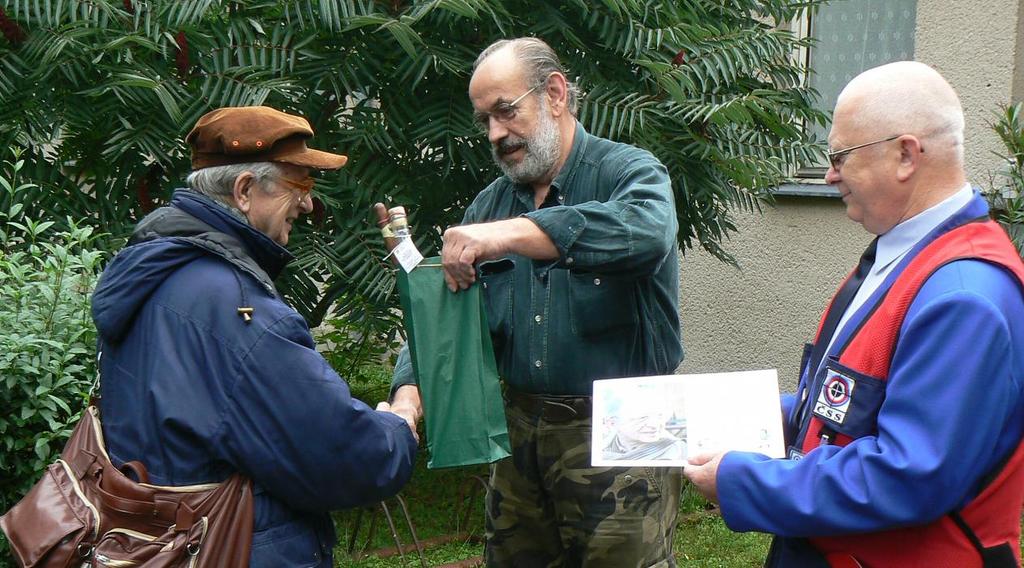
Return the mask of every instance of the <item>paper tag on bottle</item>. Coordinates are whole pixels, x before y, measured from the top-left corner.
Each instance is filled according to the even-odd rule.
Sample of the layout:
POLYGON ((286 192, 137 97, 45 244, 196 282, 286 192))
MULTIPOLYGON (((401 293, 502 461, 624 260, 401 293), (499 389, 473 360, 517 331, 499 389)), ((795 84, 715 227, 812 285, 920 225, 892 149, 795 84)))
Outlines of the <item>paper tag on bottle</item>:
POLYGON ((393 249, 392 253, 400 265, 407 273, 412 271, 424 258, 413 242, 412 238, 405 238, 393 249))

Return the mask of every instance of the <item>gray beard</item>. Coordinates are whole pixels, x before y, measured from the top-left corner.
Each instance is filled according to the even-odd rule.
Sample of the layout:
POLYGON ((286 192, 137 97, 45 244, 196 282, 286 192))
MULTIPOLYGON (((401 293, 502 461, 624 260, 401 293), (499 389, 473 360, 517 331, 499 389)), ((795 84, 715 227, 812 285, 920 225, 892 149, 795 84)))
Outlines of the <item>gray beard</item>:
POLYGON ((558 159, 561 146, 561 137, 557 124, 548 112, 547 104, 542 102, 538 126, 533 134, 523 138, 511 134, 497 144, 492 145, 492 157, 505 175, 515 183, 526 184, 533 183, 547 176, 553 169, 558 159), (517 163, 509 163, 499 154, 499 150, 520 145, 525 149, 523 159, 517 163))

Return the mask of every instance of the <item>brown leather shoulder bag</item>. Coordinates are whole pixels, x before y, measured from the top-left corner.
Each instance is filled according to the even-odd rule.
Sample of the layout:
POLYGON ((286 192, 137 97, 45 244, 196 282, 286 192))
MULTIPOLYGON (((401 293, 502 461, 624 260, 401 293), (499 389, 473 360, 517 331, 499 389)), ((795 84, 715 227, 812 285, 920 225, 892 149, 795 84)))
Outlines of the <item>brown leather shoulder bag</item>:
POLYGON ((214 567, 248 567, 253 526, 253 501, 251 481, 236 473, 222 483, 172 487, 147 484, 145 468, 136 461, 124 465, 141 480, 137 483, 112 464, 106 452, 97 407, 89 406, 78 423, 58 460, 49 466, 35 486, 19 502, 0 518, 0 527, 8 537, 16 561, 26 567, 110 566, 181 567, 199 568, 214 567))

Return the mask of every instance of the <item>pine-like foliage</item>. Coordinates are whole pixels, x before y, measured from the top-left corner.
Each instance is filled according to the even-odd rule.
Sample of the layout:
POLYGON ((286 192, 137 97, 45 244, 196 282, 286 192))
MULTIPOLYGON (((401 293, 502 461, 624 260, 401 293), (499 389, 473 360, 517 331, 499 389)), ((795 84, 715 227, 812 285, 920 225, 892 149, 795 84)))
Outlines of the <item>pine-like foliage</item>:
POLYGON ((1008 232, 1019 252, 1024 258, 1024 102, 1019 102, 1005 107, 992 125, 993 131, 998 135, 1005 147, 1004 157, 1006 161, 998 177, 994 178, 986 195, 989 201, 993 218, 1000 222, 1008 232))
POLYGON ((729 258, 721 243, 735 229, 729 211, 757 208, 795 163, 811 161, 821 148, 803 136, 801 124, 825 120, 800 82, 805 70, 792 56, 802 41, 775 24, 792 21, 819 3, 813 0, 565 0, 557 3, 504 0, 361 1, 353 0, 0 0, 0 144, 24 148, 25 176, 39 186, 38 207, 55 220, 70 215, 119 239, 143 213, 165 201, 188 171, 188 152, 181 140, 198 117, 217 106, 265 104, 308 117, 317 133, 312 146, 349 154, 349 167, 323 176, 316 189, 321 199, 313 216, 294 234, 291 248, 299 258, 286 275, 282 286, 313 325, 333 312, 367 324, 362 336, 386 333, 394 323, 393 279, 368 211, 375 200, 406 204, 421 250, 436 250, 441 228, 458 221, 463 208, 496 174, 485 139, 474 132, 466 90, 475 54, 497 38, 536 35, 553 45, 585 92, 579 118, 591 133, 648 148, 667 165, 674 182, 683 247, 699 246, 720 257, 729 258))

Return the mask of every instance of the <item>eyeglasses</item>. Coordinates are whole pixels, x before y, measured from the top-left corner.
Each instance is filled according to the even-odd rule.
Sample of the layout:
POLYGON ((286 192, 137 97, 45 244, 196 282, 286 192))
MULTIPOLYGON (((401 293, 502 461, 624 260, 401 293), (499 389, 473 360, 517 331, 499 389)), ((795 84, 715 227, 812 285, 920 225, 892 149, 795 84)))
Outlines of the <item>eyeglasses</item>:
POLYGON ((882 143, 894 140, 903 135, 894 135, 886 138, 865 143, 834 151, 829 150, 826 154, 831 166, 835 170, 839 170, 843 164, 847 155, 853 151, 859 149, 873 145, 882 143))
POLYGON ((286 187, 287 187, 300 193, 300 199, 310 194, 315 184, 316 180, 312 177, 307 177, 300 180, 293 180, 285 177, 277 176, 272 177, 286 187))
POLYGON ((481 133, 486 135, 489 131, 490 127, 490 120, 492 117, 502 124, 508 123, 516 118, 519 110, 518 103, 545 83, 541 83, 536 85, 521 95, 510 102, 500 102, 494 105, 491 112, 475 112, 473 118, 474 122, 481 133))

